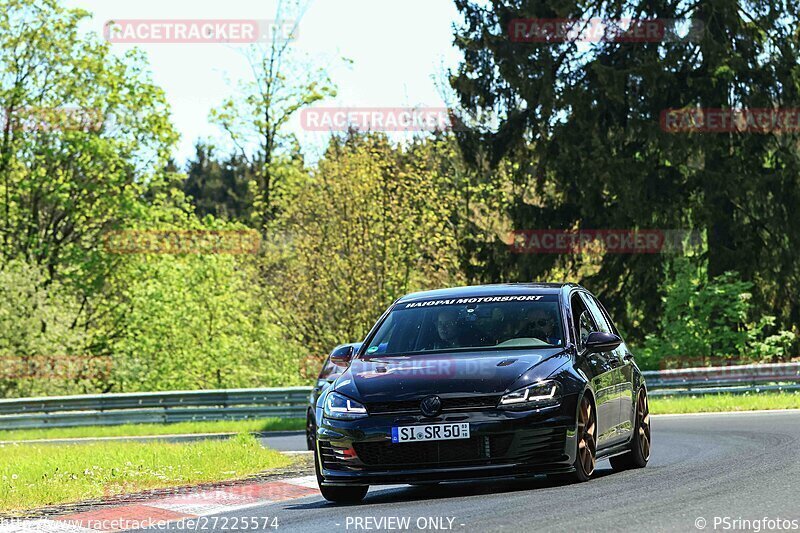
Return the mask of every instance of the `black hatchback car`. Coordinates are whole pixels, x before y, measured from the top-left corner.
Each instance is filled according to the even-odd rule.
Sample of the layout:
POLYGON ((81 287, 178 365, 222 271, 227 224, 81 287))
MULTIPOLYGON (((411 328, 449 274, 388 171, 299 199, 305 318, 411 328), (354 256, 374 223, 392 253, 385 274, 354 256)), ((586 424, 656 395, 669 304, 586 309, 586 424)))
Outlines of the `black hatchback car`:
POLYGON ((334 502, 357 502, 365 496, 369 485, 434 482, 569 473, 581 482, 590 479, 599 458, 610 458, 614 470, 646 466, 650 451, 650 424, 646 388, 643 377, 605 309, 590 292, 575 284, 505 284, 447 289, 410 294, 396 301, 375 324, 358 351, 347 345, 332 352, 331 361, 347 368, 316 402, 317 438, 315 454, 317 477, 323 497, 334 502))

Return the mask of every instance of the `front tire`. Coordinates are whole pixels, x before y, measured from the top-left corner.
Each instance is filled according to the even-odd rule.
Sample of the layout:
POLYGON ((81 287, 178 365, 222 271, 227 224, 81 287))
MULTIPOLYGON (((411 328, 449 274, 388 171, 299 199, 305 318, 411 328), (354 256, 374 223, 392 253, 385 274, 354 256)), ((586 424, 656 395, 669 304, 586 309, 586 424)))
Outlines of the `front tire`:
POLYGON ((585 394, 582 399, 578 414, 577 439, 577 451, 574 465, 575 471, 572 478, 581 482, 589 481, 594 471, 596 462, 596 448, 597 430, 595 409, 591 397, 585 394))
POLYGON ((346 504, 353 504, 360 503, 368 492, 369 485, 349 486, 323 486, 318 455, 316 449, 314 453, 315 471, 320 491, 324 499, 333 503, 346 504))
POLYGON ((649 405, 645 389, 640 389, 637 398, 634 432, 631 441, 631 447, 630 451, 624 454, 610 458, 610 464, 615 471, 621 471, 636 468, 642 468, 646 466, 650 456, 651 434, 650 426, 649 405))

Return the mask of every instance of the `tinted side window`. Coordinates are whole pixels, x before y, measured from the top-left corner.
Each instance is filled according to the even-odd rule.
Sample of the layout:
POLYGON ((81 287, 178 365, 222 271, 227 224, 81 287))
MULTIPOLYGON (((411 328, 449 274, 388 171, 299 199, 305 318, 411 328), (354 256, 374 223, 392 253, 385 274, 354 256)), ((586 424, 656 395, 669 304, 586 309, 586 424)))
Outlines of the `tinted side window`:
POLYGON ((328 378, 331 374, 335 373, 336 366, 330 361, 330 356, 328 356, 318 377, 318 379, 324 379, 328 378))
POLYGON ((340 374, 344 371, 344 368, 333 364, 330 360, 330 355, 329 355, 317 379, 332 380, 336 376, 340 374))
POLYGON ((578 346, 579 353, 585 349, 585 343, 590 333, 597 330, 595 325, 587 308, 577 293, 571 297, 571 303, 574 327, 576 327, 578 331, 575 332, 578 346))
POLYGON ((612 329, 605 316, 601 310, 598 304, 593 297, 587 294, 580 294, 590 312, 594 321, 598 328, 598 331, 605 333, 613 333, 612 329))
POLYGON ((620 334, 609 314, 607 310, 595 297, 594 300, 602 312, 613 333, 617 335, 621 335, 620 334))

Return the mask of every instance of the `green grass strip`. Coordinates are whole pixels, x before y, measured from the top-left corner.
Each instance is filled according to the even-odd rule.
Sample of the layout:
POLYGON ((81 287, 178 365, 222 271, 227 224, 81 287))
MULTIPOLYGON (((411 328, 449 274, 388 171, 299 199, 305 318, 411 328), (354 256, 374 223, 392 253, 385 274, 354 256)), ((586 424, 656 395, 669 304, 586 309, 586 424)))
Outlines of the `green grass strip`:
POLYGON ((254 436, 239 435, 233 439, 180 443, 165 443, 111 442, 84 444, 14 444, 0 446, 0 512, 9 512, 151 489, 198 483, 236 479, 290 464, 292 460, 276 451, 262 447, 254 436))
POLYGON ((715 412, 728 412, 760 410, 793 409, 800 408, 800 392, 777 392, 770 393, 740 394, 742 395, 727 394, 695 396, 650 398, 650 413, 655 414, 673 414, 715 412))
POLYGON ((185 422, 170 424, 135 424, 112 426, 94 426, 66 428, 29 429, 0 431, 0 441, 19 441, 28 440, 97 437, 141 436, 158 435, 212 433, 245 433, 271 431, 300 430, 304 428, 305 420, 299 419, 264 418, 252 420, 230 421, 219 421, 185 422))

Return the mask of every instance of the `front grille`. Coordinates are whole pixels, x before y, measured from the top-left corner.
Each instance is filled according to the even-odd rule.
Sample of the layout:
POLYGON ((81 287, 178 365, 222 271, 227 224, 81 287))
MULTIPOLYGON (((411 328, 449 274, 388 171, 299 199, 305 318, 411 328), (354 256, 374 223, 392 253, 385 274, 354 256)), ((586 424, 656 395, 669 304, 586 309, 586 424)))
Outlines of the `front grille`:
POLYGON ((378 466, 386 468, 406 468, 418 466, 422 467, 440 464, 446 464, 491 462, 493 458, 505 456, 513 439, 513 433, 488 436, 474 437, 466 439, 409 443, 374 442, 355 443, 354 448, 357 456, 366 466, 378 466))
POLYGON ((500 399, 500 396, 486 396, 482 397, 467 397, 443 399, 442 402, 443 406, 443 410, 449 410, 470 409, 475 408, 480 409, 485 408, 496 407, 500 399))
MULTIPOLYGON (((495 395, 490 396, 476 396, 464 397, 442 398, 442 412, 462 410, 494 408, 498 403, 501 396, 495 395)), ((370 414, 382 414, 406 412, 409 413, 418 413, 421 399, 416 400, 409 400, 390 402, 384 402, 368 403, 366 406, 370 414)))
POLYGON ((397 412, 418 412, 419 410, 420 400, 414 400, 410 401, 385 402, 375 403, 370 403, 366 405, 367 409, 370 414, 394 413, 397 412))

